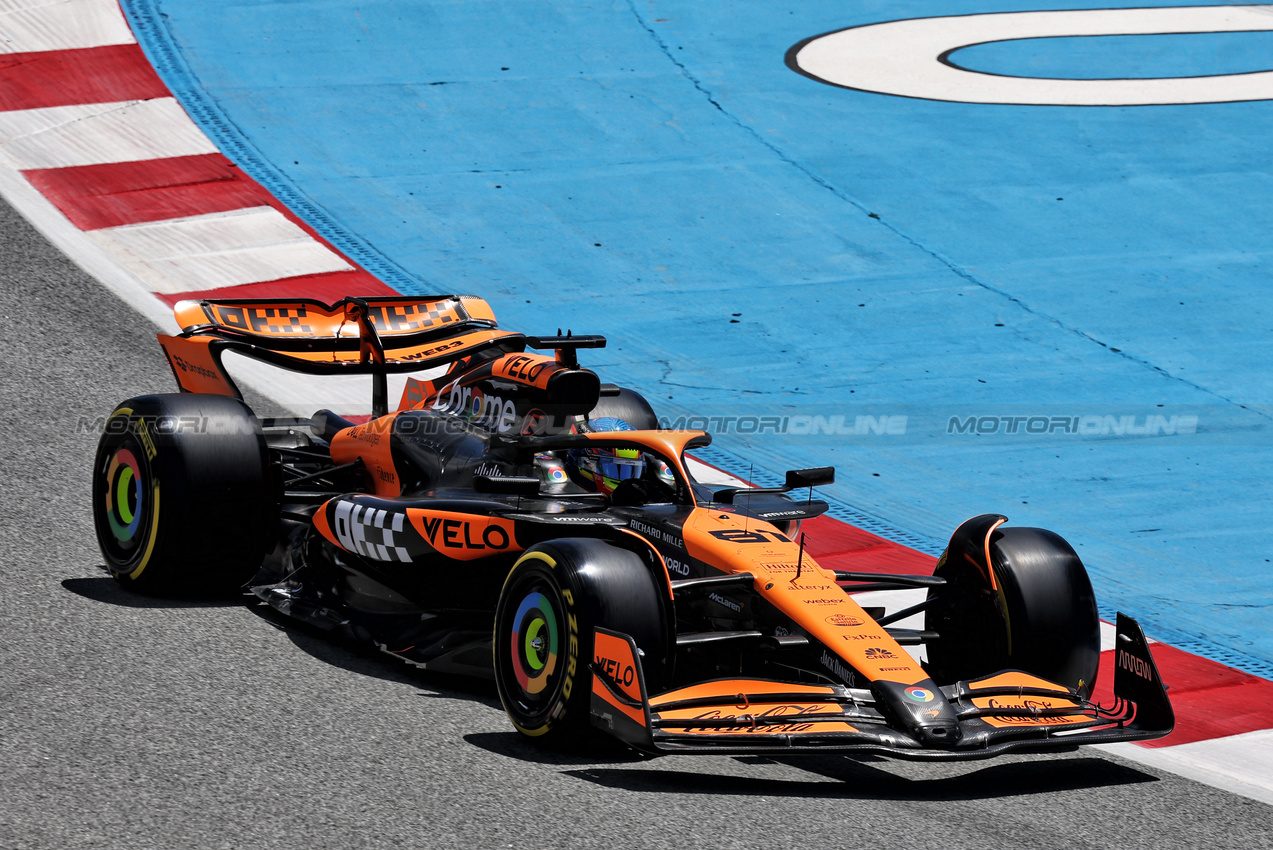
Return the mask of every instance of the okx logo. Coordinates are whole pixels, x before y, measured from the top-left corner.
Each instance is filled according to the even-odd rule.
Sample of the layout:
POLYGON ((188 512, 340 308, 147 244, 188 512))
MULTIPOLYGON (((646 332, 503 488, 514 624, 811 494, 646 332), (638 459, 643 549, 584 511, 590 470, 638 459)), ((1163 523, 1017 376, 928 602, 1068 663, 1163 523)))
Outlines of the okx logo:
POLYGON ((404 525, 402 513, 367 507, 347 500, 335 504, 333 530, 340 545, 347 550, 374 560, 383 561, 412 562, 411 558, 406 549, 399 546, 396 535, 402 532, 404 525))

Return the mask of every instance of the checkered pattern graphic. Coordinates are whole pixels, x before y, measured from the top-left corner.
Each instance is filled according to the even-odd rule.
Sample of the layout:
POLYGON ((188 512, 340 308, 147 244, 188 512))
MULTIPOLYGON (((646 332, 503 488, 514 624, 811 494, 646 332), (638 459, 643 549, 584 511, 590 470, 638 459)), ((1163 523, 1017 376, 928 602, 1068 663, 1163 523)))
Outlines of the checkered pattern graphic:
POLYGON ((382 334, 414 332, 461 321, 464 317, 460 303, 452 298, 438 301, 408 302, 372 306, 369 312, 371 320, 377 331, 382 334))
POLYGON ((272 335, 305 335, 313 333, 312 327, 303 321, 308 318, 305 306, 285 307, 235 307, 216 305, 214 309, 214 317, 217 322, 225 327, 250 333, 272 335))
POLYGON ((264 332, 271 334, 312 334, 311 326, 301 323, 307 314, 304 307, 297 308, 265 308, 261 310, 256 310, 252 312, 263 314, 261 318, 265 319, 264 332))
POLYGON ((403 531, 405 514, 372 508, 342 500, 335 506, 333 528, 341 547, 375 561, 411 563, 412 559, 406 549, 398 546, 395 535, 403 531))

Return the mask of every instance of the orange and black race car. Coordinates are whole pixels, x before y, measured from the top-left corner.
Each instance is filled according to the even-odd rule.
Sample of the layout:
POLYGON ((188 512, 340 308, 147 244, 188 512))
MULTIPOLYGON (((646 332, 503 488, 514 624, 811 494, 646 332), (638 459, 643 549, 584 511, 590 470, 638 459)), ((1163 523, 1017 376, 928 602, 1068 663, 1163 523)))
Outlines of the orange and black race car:
POLYGON ((605 345, 596 336, 528 336, 499 329, 487 303, 475 297, 344 299, 333 306, 310 301, 185 301, 175 307, 182 334, 159 337, 182 392, 129 399, 108 418, 93 469, 93 504, 100 547, 115 578, 140 592, 181 593, 244 587, 287 615, 364 640, 425 669, 493 676, 510 721, 524 734, 546 740, 572 740, 596 726, 645 753, 862 752, 917 759, 955 759, 1163 736, 1174 726, 1172 709, 1139 625, 1119 614, 1113 704, 1098 706, 1089 700, 1099 661, 1100 625, 1089 577, 1071 546, 1050 531, 1004 526, 1001 515, 976 516, 958 527, 931 577, 827 570, 805 552, 799 523, 827 510, 812 489, 834 480, 831 468, 791 470, 782 488, 711 487, 695 480, 685 454, 711 441, 703 432, 660 430, 647 402, 578 365, 578 350, 605 345), (308 374, 372 376, 373 416, 358 424, 325 410, 306 420, 260 419, 247 407, 221 361, 227 350, 308 374), (852 593, 893 588, 924 589, 923 602, 890 615, 858 604, 852 593), (423 373, 408 380, 397 411, 388 411, 388 374, 423 373), (923 612, 921 630, 892 625, 923 612))

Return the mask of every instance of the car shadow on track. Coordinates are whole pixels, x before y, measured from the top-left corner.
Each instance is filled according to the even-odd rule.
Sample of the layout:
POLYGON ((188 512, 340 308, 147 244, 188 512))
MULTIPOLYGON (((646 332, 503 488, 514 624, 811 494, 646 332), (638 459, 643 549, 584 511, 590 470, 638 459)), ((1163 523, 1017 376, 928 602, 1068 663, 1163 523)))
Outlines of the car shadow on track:
POLYGON ((1157 782, 1159 778, 1129 766, 1095 756, 1033 756, 1021 761, 999 762, 969 771, 967 764, 905 763, 846 756, 818 756, 810 757, 744 757, 736 760, 746 765, 779 764, 827 777, 835 782, 749 777, 662 769, 594 768, 565 771, 570 775, 601 786, 632 791, 804 797, 839 799, 918 801, 967 801, 1080 791, 1157 782), (888 764, 888 770, 875 764, 888 764))
MULTIPOLYGON (((511 730, 507 732, 491 733, 472 733, 464 736, 464 740, 474 746, 496 755, 548 766, 594 766, 599 763, 616 764, 652 761, 650 757, 633 750, 615 739, 600 732, 592 732, 572 748, 548 747, 511 730)), ((577 771, 566 771, 572 775, 577 771)))
POLYGON ((238 593, 218 596, 183 597, 179 596, 145 596, 125 589, 114 579, 108 576, 89 578, 72 578, 63 580, 61 584, 66 590, 91 600, 127 608, 156 609, 215 608, 241 606, 244 599, 238 593))
POLYGON ((331 666, 368 676, 421 689, 423 697, 471 699, 501 709, 493 683, 480 679, 415 669, 399 660, 385 655, 369 645, 352 640, 287 617, 250 594, 239 592, 209 597, 147 596, 129 591, 108 575, 103 577, 65 579, 61 583, 66 590, 92 601, 134 609, 152 609, 241 608, 254 614, 288 637, 295 646, 308 655, 331 666))
POLYGON ((286 635, 298 649, 317 660, 335 667, 382 680, 425 689, 420 695, 427 698, 470 699, 502 710, 493 683, 479 678, 421 670, 377 650, 370 644, 341 636, 287 616, 253 596, 241 597, 238 603, 286 635))
POLYGON ((995 799, 1159 782, 1157 777, 1113 760, 1079 754, 1005 756, 993 763, 905 762, 868 755, 850 756, 732 756, 715 771, 664 769, 652 765, 687 766, 691 760, 653 758, 624 747, 599 733, 584 746, 565 752, 548 749, 511 731, 506 733, 475 733, 464 736, 469 743, 495 754, 542 765, 574 768, 563 773, 600 786, 630 791, 695 793, 911 801, 950 801, 995 799), (823 777, 833 782, 785 778, 737 776, 736 770, 769 765, 783 766, 823 777), (623 762, 649 765, 640 767, 619 766, 623 762))

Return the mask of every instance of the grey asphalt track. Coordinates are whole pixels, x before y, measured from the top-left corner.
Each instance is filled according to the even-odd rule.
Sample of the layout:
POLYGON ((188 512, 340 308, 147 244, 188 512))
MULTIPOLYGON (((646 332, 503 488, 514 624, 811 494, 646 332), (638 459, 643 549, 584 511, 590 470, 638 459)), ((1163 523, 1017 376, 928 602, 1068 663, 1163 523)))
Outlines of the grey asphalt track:
POLYGON ((415 672, 401 664, 287 625, 238 599, 183 602, 144 599, 121 590, 100 569, 88 501, 89 469, 96 439, 90 423, 131 395, 171 389, 171 377, 146 322, 53 249, 7 206, 0 203, 0 282, 4 320, 0 359, 5 417, 0 612, 0 848, 69 848, 646 847, 1132 848, 1273 847, 1273 808, 1092 751, 945 766, 831 757, 788 759, 710 757, 644 760, 615 751, 575 756, 546 754, 511 732, 490 685, 415 672))

